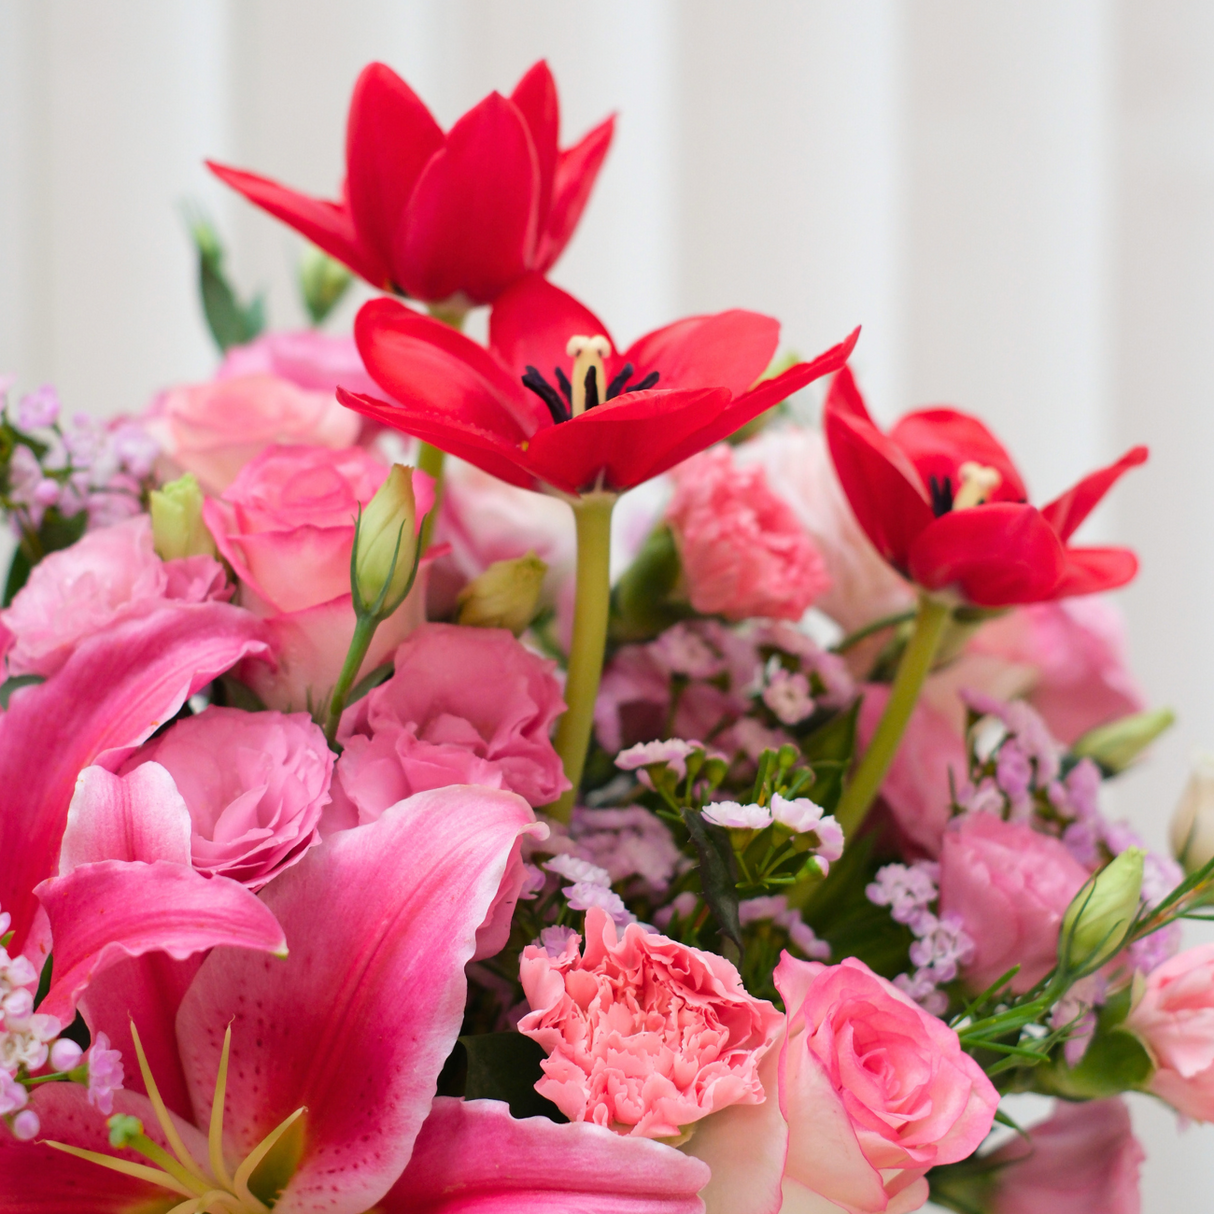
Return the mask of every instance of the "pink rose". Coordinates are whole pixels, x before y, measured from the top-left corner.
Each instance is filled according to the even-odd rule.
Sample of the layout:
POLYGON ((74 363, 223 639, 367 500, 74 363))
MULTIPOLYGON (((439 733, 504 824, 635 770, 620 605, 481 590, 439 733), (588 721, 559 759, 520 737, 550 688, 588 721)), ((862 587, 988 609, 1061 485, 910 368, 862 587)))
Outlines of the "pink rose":
MULTIPOLYGON (((375 456, 360 448, 333 449, 313 446, 272 446, 249 462, 220 498, 208 498, 203 515, 220 551, 238 574, 241 604, 269 622, 277 657, 276 670, 261 662, 247 663, 241 673, 266 704, 279 709, 312 710, 326 702, 343 663, 355 626, 350 586, 350 563, 358 505, 366 505, 387 476, 388 468, 375 456)), ((422 619, 423 588, 419 586, 396 612, 378 628, 359 676, 381 664, 422 619)), ((433 501, 432 481, 422 472, 413 473, 419 523, 433 501)))
POLYGON ((1129 1112, 1122 1098, 1115 1098, 1081 1103, 1057 1102, 1052 1118, 1031 1128, 1029 1143, 1018 1137, 993 1155, 992 1160, 1003 1165, 998 1172, 998 1188, 989 1207, 994 1214, 1140 1214, 1139 1171, 1146 1154, 1132 1134, 1129 1112))
POLYGON ((692 606, 701 614, 718 615, 737 621, 756 616, 796 620, 832 585, 822 557, 792 509, 769 488, 762 467, 736 468, 730 447, 718 446, 695 456, 674 470, 675 494, 665 516, 676 537, 692 606))
POLYGON ((51 553, 34 567, 26 584, 0 616, 0 622, 15 638, 7 656, 10 675, 36 674, 48 677, 61 667, 81 640, 121 621, 140 616, 172 602, 189 603, 226 599, 230 593, 222 565, 208 555, 163 562, 154 551, 150 516, 142 514, 124 522, 89 532, 69 548, 51 553))
POLYGON ((343 717, 339 737, 345 749, 337 768, 334 823, 349 825, 377 820, 385 809, 413 793, 453 784, 474 784, 516 792, 535 806, 551 803, 569 784, 549 736, 552 724, 565 708, 552 662, 532 654, 507 631, 428 623, 417 630, 396 650, 394 676, 351 707, 343 717))
POLYGON ((338 386, 357 393, 375 393, 378 389, 366 371, 352 336, 333 336, 314 329, 268 332, 251 342, 228 350, 215 376, 218 381, 247 376, 272 376, 311 392, 333 394, 338 386))
POLYGON ((854 957, 834 966, 797 960, 784 953, 774 974, 788 1013, 781 1049, 764 1063, 762 1078, 767 1089, 778 1088, 778 1098, 755 1108, 734 1108, 703 1123, 684 1150, 710 1164, 713 1179, 702 1193, 708 1214, 773 1214, 777 1211, 842 1209, 852 1214, 900 1214, 919 1209, 929 1196, 925 1174, 931 1167, 968 1158, 989 1132, 1000 1097, 977 1063, 962 1051, 956 1033, 854 957))
POLYGON ((757 1104, 765 1098, 757 1067, 779 1032, 781 1018, 771 1004, 748 995, 735 968, 723 958, 629 925, 620 938, 610 917, 594 907, 586 913, 584 955, 578 953, 579 936, 570 936, 558 956, 538 946, 527 946, 520 961, 520 979, 532 1011, 519 1022, 519 1030, 539 1043, 548 1054, 536 1089, 573 1121, 588 1121, 634 1137, 676 1138, 692 1123, 732 1104, 757 1104))
POLYGON ((334 758, 322 732, 306 714, 252 713, 225 707, 210 707, 197 716, 184 718, 136 752, 123 768, 124 774, 152 762, 168 771, 189 815, 192 865, 205 874, 226 876, 256 890, 299 859, 319 840, 318 824, 328 801, 334 758))
POLYGON ((335 449, 347 447, 359 438, 361 419, 338 403, 332 391, 310 391, 270 374, 254 374, 169 389, 157 399, 145 423, 175 467, 193 473, 207 492, 218 493, 227 489, 248 462, 274 443, 307 443, 335 449))
POLYGON ((1150 1083, 1150 1090, 1185 1115, 1199 1121, 1214 1121, 1214 944, 1206 944, 1181 952, 1154 969, 1145 979, 1145 990, 1124 1024, 1145 1043, 1157 1066, 1150 1083))
POLYGON ((1017 963, 1021 967, 1009 986, 1018 994, 1037 984, 1056 964, 1058 932, 1066 909, 1089 875, 1059 840, 1036 831, 1026 823, 1006 822, 992 813, 973 812, 956 819, 945 833, 940 857, 939 904, 941 914, 955 914, 974 943, 974 954, 962 974, 972 989, 984 989, 1017 963))

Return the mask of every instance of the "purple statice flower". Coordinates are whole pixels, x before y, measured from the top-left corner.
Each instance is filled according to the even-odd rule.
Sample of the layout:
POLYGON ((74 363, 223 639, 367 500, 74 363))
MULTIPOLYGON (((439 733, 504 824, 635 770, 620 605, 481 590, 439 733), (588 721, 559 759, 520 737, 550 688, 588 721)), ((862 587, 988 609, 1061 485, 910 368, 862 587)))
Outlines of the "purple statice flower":
POLYGON ((44 385, 23 396, 11 411, 13 421, 17 428, 25 431, 42 429, 52 426, 58 420, 61 410, 61 405, 56 389, 50 385, 44 385))
POLYGON ((575 944, 580 941, 580 935, 571 927, 560 925, 553 925, 541 929, 539 944, 551 958, 560 958, 567 950, 571 942, 575 944))
POLYGON ((960 915, 947 914, 938 918, 926 915, 919 918, 914 929, 918 938, 909 949, 910 959, 920 973, 929 974, 936 985, 952 981, 961 967, 973 956, 974 942, 963 929, 960 915))
POLYGON ((112 1113, 113 1093, 123 1088, 124 1072, 120 1051, 111 1049, 109 1040, 105 1033, 98 1032, 87 1055, 88 1075, 88 1102, 106 1116, 112 1113))
POLYGON ((590 884, 608 888, 611 884, 610 876, 606 870, 574 855, 568 854, 555 855, 543 864, 544 869, 577 884, 590 884))
POLYGON ((866 896, 874 905, 890 907, 891 918, 900 923, 908 924, 917 919, 936 898, 938 893, 939 864, 927 861, 920 861, 911 865, 889 864, 878 870, 875 881, 866 887, 866 896))
POLYGON ((761 694, 762 701, 784 725, 794 725, 812 715, 815 706, 810 691, 809 681, 805 674, 798 672, 789 672, 773 658, 767 673, 767 683, 761 694))
POLYGON ((709 679, 723 673, 727 666, 726 659, 701 634, 686 623, 678 623, 660 634, 649 646, 650 651, 662 666, 670 673, 696 679, 709 679))
POLYGON ((1000 788, 1014 806, 1026 801, 1033 781, 1033 769, 1028 755, 1015 738, 1009 738, 999 749, 996 761, 995 779, 1000 788))
POLYGON ((606 870, 612 884, 638 877, 652 894, 661 894, 686 863, 668 827, 656 816, 640 805, 622 808, 594 809, 575 807, 570 826, 570 834, 576 845, 577 854, 606 870))

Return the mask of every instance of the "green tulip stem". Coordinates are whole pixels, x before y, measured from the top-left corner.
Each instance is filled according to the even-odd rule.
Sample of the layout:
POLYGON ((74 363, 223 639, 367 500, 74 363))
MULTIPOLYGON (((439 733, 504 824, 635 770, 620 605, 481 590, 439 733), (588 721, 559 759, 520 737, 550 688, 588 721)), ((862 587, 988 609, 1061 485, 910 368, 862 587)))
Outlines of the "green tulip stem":
POLYGON ((572 637, 565 690, 567 709, 558 722, 554 743, 572 787, 546 809, 550 816, 568 823, 580 784, 592 732, 595 703, 601 678, 609 618, 611 518, 615 494, 593 493, 585 495, 574 505, 577 540, 576 593, 572 637))
POLYGON ((325 735, 330 747, 334 748, 341 716, 351 689, 363 664, 379 622, 374 613, 358 614, 355 628, 347 654, 330 699, 325 728, 325 735))
POLYGON ((952 606, 924 594, 920 600, 913 630, 902 656, 886 706, 868 747, 840 799, 835 816, 849 841, 863 822, 882 784, 896 753, 921 691, 931 669, 951 615, 952 606))

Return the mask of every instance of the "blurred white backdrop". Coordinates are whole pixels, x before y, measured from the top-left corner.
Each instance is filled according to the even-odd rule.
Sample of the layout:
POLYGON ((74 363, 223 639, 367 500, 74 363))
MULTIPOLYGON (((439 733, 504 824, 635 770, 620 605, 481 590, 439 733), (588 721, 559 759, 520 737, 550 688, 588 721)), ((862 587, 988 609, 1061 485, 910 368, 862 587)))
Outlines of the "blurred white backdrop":
MULTIPOLYGON (((141 407, 159 385, 206 377, 216 360, 199 315, 180 202, 202 199, 231 241, 234 274, 246 290, 265 287, 276 328, 301 322, 292 284, 297 239, 211 181, 200 163, 208 155, 326 194, 338 187, 348 92, 361 65, 380 58, 402 72, 446 124, 493 87, 507 92, 530 63, 546 55, 559 80, 567 140, 612 109, 620 112, 617 141, 581 229, 553 277, 591 302, 623 339, 684 313, 741 304, 781 316, 788 345, 810 355, 864 323, 856 363, 877 412, 888 419, 914 404, 947 401, 983 415, 1016 454, 1039 501, 1135 441, 1152 445, 1152 463, 1122 483, 1088 533, 1134 544, 1144 558, 1141 578, 1123 597, 1136 667, 1156 702, 1175 706, 1181 723, 1113 799, 1158 846, 1192 748, 1214 746, 1214 375, 1214 5, 1198 0, 638 0, 0 0, 0 366, 25 386, 54 381, 68 406, 107 414, 141 407)), ((1214 1180, 1214 1128, 1177 1130, 1173 1116, 1142 1098, 1133 1108, 1149 1156, 1144 1183, 1145 1214, 1208 1212, 1214 1180)))

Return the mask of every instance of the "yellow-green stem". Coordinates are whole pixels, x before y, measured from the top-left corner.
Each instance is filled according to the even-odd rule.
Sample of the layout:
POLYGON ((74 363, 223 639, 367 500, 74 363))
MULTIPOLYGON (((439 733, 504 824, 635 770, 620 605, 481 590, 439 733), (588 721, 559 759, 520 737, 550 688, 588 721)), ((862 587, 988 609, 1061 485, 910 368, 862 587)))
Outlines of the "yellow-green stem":
POLYGON ((610 533, 614 494, 589 494, 574 506, 577 536, 576 598, 565 694, 567 710, 559 720, 553 742, 572 787, 547 809, 559 821, 568 821, 581 781, 593 725, 594 709, 602 671, 610 605, 610 533))
POLYGON ((367 654, 379 622, 373 615, 363 615, 358 617, 347 655, 330 699, 325 730, 325 734, 330 746, 334 745, 341 716, 348 696, 367 654))
POLYGON ((834 814, 849 841, 862 824, 882 784, 895 755, 924 683, 931 669, 951 614, 951 606, 923 594, 920 601, 913 631, 905 649, 884 711, 867 749, 845 789, 834 814))

